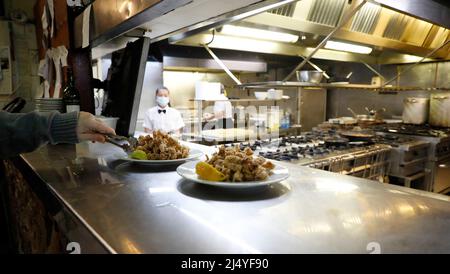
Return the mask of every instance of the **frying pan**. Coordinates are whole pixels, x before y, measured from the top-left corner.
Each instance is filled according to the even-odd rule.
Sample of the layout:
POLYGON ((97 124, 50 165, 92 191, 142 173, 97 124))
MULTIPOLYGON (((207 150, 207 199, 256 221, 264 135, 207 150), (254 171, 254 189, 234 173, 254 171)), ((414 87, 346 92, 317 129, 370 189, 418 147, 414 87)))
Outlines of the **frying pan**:
POLYGON ((348 144, 349 140, 350 139, 339 137, 331 137, 329 138, 324 139, 326 148, 327 147, 331 147, 333 146, 337 147, 341 146, 345 146, 348 144))
POLYGON ((374 133, 370 131, 343 131, 345 132, 341 132, 340 135, 353 141, 365 141, 369 140, 374 137, 374 133))

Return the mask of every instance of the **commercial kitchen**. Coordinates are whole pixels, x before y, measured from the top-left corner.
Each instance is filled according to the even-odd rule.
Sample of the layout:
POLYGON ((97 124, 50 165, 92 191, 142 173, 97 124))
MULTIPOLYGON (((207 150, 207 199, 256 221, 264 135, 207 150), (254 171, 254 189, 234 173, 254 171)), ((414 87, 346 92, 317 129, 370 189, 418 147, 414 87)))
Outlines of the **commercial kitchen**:
POLYGON ((72 71, 81 111, 90 112, 115 129, 117 135, 136 138, 147 134, 145 128, 146 111, 156 105, 155 90, 164 87, 170 91, 170 107, 180 111, 184 126, 174 138, 206 159, 223 147, 251 148, 254 153, 287 170, 288 178, 263 186, 239 188, 200 184, 180 175, 179 165, 144 165, 124 160, 125 151, 116 143, 47 144, 32 152, 2 160, 3 170, 0 174, 2 201, 1 232, 10 253, 252 253, 450 253, 450 7, 446 1, 324 0, 229 0, 103 0, 61 1, 55 0, 1 1, 0 26, 0 106, 8 112, 53 111, 65 112, 63 88, 68 82, 66 75, 72 71), (232 126, 220 128, 207 117, 222 100, 232 105, 232 126))

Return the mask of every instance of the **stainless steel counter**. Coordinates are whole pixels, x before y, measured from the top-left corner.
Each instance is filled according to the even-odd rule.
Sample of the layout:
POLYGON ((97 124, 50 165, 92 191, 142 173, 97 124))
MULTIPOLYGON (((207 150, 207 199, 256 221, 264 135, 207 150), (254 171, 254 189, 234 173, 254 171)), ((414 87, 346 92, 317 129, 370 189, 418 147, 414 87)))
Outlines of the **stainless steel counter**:
MULTIPOLYGON (((254 190, 234 191, 212 188, 185 181, 171 168, 147 168, 122 164, 114 158, 121 151, 108 144, 84 144, 74 145, 45 146, 34 152, 22 156, 37 174, 66 205, 112 252, 123 253, 331 253, 369 253, 372 247, 379 244, 382 253, 437 252, 450 253, 450 197, 387 185, 366 180, 284 163, 290 169, 290 178, 282 183, 254 190)), ((214 148, 190 144, 209 153, 214 148)))

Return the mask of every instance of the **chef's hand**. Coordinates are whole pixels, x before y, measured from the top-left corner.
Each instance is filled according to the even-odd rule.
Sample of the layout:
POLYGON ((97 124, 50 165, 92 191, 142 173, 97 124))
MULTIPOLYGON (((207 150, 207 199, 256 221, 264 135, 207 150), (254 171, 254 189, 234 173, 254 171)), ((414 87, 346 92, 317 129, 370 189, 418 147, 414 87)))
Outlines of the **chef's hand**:
POLYGON ((78 121, 77 132, 78 139, 81 141, 95 141, 103 143, 105 142, 105 138, 102 134, 111 134, 116 135, 114 130, 95 118, 92 114, 85 112, 80 112, 78 121))

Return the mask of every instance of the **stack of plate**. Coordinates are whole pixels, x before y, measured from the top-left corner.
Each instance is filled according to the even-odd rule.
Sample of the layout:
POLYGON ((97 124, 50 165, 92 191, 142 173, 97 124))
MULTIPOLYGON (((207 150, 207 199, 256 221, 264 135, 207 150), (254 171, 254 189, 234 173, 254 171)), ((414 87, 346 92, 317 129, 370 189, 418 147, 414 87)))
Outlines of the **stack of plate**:
POLYGON ((62 99, 58 98, 36 98, 35 101, 35 109, 40 112, 49 112, 56 111, 63 112, 64 108, 64 104, 62 99))

